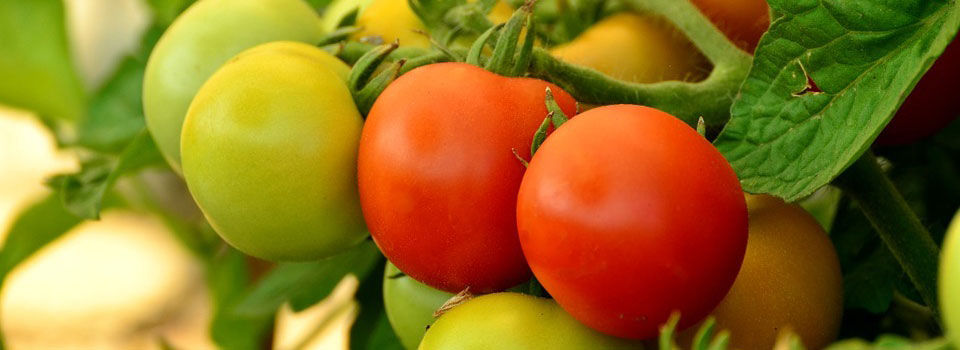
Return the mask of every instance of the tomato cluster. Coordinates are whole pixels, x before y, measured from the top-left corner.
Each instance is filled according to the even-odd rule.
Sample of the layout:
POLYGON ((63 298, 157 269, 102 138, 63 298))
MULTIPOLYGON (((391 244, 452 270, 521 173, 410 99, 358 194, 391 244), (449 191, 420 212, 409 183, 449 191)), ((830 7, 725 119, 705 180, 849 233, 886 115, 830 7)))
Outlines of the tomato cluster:
MULTIPOLYGON (((347 250, 370 236, 389 261, 383 280, 386 314, 407 349, 628 349, 656 336, 672 314, 679 312, 679 330, 688 329, 713 314, 720 328, 731 330, 733 346, 746 349, 771 348, 782 328, 792 329, 812 348, 823 348, 837 336, 843 307, 843 281, 835 248, 819 224, 801 208, 769 196, 745 196, 733 168, 703 134, 667 112, 639 105, 603 105, 581 113, 573 96, 558 85, 535 77, 499 75, 475 64, 460 62, 430 63, 399 74, 378 96, 365 117, 355 103, 358 74, 335 55, 311 44, 320 41, 322 28, 336 29, 353 14, 357 27, 350 40, 375 38, 414 47, 430 47, 423 24, 405 0, 336 1, 323 20, 301 0, 206 0, 193 5, 164 35, 151 56, 144 81, 144 107, 150 131, 173 168, 181 171, 190 191, 211 226, 228 243, 247 254, 270 260, 320 260, 347 250), (453 308, 435 321, 433 312, 456 293, 482 294, 453 308), (543 287, 545 294, 533 296, 503 291, 525 284, 543 287)), ((553 56, 634 83, 701 80, 710 74, 710 62, 692 44, 661 18, 629 12, 608 15, 571 42, 549 48, 553 56)), ((770 21, 763 0, 725 3, 703 0, 692 2, 742 49, 753 51, 770 21)), ((904 108, 926 136, 943 123, 914 116, 921 113, 904 108)), ((905 122, 899 115, 883 137, 915 139, 898 131, 905 122)), ((946 100, 926 105, 934 117, 948 116, 946 100)), ((500 23, 507 18, 506 3, 498 3, 488 18, 500 23)), ((954 78, 956 68, 937 65, 933 70, 954 78)), ((956 324, 956 306, 948 306, 944 318, 956 324)), ((470 53, 489 54, 481 45, 470 53)), ((945 272, 957 264, 945 260, 945 272)), ((690 341, 692 330, 680 335, 690 341)))

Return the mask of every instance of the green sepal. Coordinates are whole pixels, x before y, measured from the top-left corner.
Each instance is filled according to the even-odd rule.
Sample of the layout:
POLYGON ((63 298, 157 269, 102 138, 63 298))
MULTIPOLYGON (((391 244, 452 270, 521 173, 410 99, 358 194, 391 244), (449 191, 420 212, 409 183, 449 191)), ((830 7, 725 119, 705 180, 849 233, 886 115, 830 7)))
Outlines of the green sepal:
POLYGON ((531 145, 530 155, 531 159, 542 144, 546 140, 548 130, 550 125, 553 113, 551 112, 542 122, 537 130, 534 135, 533 141, 531 145))
POLYGON ((340 42, 349 38, 349 36, 360 31, 362 27, 350 26, 345 27, 341 27, 331 32, 324 35, 316 44, 316 46, 322 47, 327 45, 336 44, 340 42))
POLYGON ((560 107, 556 101, 551 90, 548 86, 545 90, 545 101, 546 107, 552 119, 553 124, 555 129, 558 128, 567 121, 570 120, 569 119, 560 107))
POLYGON ((402 59, 391 64, 372 79, 360 90, 354 94, 354 99, 358 109, 362 115, 366 116, 372 107, 377 98, 389 84, 399 76, 399 72, 406 62, 402 59))
POLYGON ((524 26, 531 14, 532 3, 529 2, 516 11, 506 23, 498 38, 492 55, 484 67, 487 70, 500 75, 510 76, 514 72, 517 56, 517 43, 524 26))
POLYGON ((477 38, 472 45, 469 51, 465 62, 482 68, 481 55, 486 44, 497 31, 505 25, 501 23, 491 27, 477 38))

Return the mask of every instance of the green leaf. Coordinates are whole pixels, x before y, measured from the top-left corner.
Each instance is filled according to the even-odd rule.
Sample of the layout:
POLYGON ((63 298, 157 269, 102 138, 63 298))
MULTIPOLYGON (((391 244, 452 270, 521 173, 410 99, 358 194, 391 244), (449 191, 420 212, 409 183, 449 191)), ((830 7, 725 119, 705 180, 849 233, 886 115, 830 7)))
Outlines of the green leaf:
POLYGON ((844 274, 844 294, 845 308, 860 308, 876 314, 886 311, 890 306, 898 281, 904 273, 890 251, 884 246, 879 246, 867 259, 860 261, 849 271, 844 274))
POLYGON ((212 258, 208 265, 208 273, 209 285, 213 301, 214 316, 210 326, 211 336, 215 343, 223 349, 262 349, 265 338, 273 322, 273 314, 263 315, 237 315, 231 311, 242 300, 244 291, 250 282, 245 255, 234 249, 225 246, 225 250, 212 258))
POLYGON ((315 262, 301 263, 280 263, 273 269, 250 291, 244 297, 233 312, 239 315, 253 316, 274 314, 285 302, 290 302, 293 311, 301 311, 327 297, 347 274, 353 274, 362 280, 378 265, 382 264, 382 256, 372 241, 368 240, 347 251, 329 258, 315 262))
POLYGON ((136 136, 118 157, 99 156, 84 162, 80 171, 74 174, 55 177, 51 182, 58 188, 64 205, 69 212, 81 218, 95 219, 99 217, 104 197, 113 185, 120 177, 137 171, 147 167, 164 164, 163 160, 152 139, 145 129, 136 136))
POLYGON ((43 247, 58 238, 81 222, 82 220, 67 212, 56 195, 52 194, 23 211, 13 223, 0 250, 0 286, 8 273, 43 247))
POLYGON ((753 66, 731 110, 732 117, 715 144, 735 168, 746 191, 754 193, 770 193, 791 201, 801 198, 828 183, 850 165, 864 152, 887 123, 912 88, 956 34, 960 20, 960 5, 955 1, 903 0, 896 1, 876 0, 770 0, 771 7, 783 16, 774 22, 758 47, 753 66), (807 91, 808 76, 822 92, 807 91))
POLYGON ((35 111, 43 117, 55 119, 80 120, 85 112, 85 92, 71 58, 65 26, 63 0, 46 0, 12 1, 0 1, 0 78, 0 103, 16 107, 35 111))
POLYGON ((356 299, 359 305, 359 313, 350 331, 350 349, 355 350, 404 350, 404 349, 389 323, 385 310, 383 296, 383 282, 382 277, 384 273, 385 264, 377 264, 377 268, 363 279, 356 293, 356 299))
POLYGON ((85 147, 102 152, 118 152, 145 128, 145 123, 142 110, 141 93, 145 63, 141 60, 129 56, 119 66, 113 76, 90 101, 89 116, 78 125, 78 144, 85 147))

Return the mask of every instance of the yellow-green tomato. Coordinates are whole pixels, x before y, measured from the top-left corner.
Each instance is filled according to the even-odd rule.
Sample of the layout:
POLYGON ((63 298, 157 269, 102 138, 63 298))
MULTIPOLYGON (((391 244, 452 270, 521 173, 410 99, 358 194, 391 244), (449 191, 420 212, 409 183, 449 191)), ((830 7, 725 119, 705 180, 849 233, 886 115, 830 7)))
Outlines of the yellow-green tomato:
POLYGON ((360 241, 367 235, 360 208, 356 180, 356 157, 362 121, 345 83, 348 67, 331 55, 311 45, 293 42, 273 42, 250 49, 233 58, 213 75, 198 92, 187 113, 182 135, 183 174, 192 195, 214 229, 229 243, 244 253, 268 260, 311 260, 333 255, 360 241))
POLYGON ((840 325, 843 308, 843 281, 839 262, 832 242, 817 221, 800 207, 766 195, 747 195, 747 202, 749 221, 749 232, 747 248, 741 269, 730 291, 714 312, 718 328, 731 331, 731 348, 744 349, 772 349, 781 330, 787 328, 798 334, 808 349, 823 349, 835 339, 840 325))
POLYGON ((229 59, 244 50, 262 43, 281 40, 289 40, 310 43, 318 41, 322 35, 319 17, 310 5, 300 0, 200 0, 178 17, 162 36, 152 51, 145 70, 143 92, 144 112, 148 128, 161 152, 175 170, 180 171, 180 141, 181 129, 188 107, 201 85, 221 66, 229 59))
POLYGON ((551 53, 564 61, 592 68, 614 78, 639 83, 648 83, 669 80, 695 81, 703 79, 710 71, 710 64, 689 41, 666 21, 654 16, 626 12, 616 14, 599 21, 572 41, 552 49, 551 53))
POLYGON ((551 299, 540 298, 524 294, 506 292, 479 296, 453 308, 442 315, 427 331, 418 350, 476 350, 499 349, 548 350, 578 350, 582 349, 601 350, 624 349, 643 349, 639 342, 617 338, 599 333, 578 322, 551 299))
POLYGON ((383 285, 383 291, 385 310, 391 326, 403 345, 408 350, 416 350, 428 326, 434 322, 434 312, 453 296, 453 294, 437 290, 423 284, 404 274, 391 263, 387 262, 385 270, 383 285))
POLYGON ((948 230, 943 246, 939 271, 940 279, 939 295, 941 311, 946 330, 947 336, 951 338, 955 344, 960 344, 960 212, 957 213, 948 230))

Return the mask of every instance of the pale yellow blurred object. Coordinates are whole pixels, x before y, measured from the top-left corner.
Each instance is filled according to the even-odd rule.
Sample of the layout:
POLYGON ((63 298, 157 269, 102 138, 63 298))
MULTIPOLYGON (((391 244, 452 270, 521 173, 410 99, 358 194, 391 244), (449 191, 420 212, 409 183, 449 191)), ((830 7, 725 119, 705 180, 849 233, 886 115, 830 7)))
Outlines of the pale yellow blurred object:
POLYGON ((276 316, 275 336, 273 348, 277 350, 326 350, 347 349, 350 326, 356 316, 358 310, 356 302, 351 299, 355 293, 359 283, 356 277, 348 274, 339 284, 328 298, 315 305, 296 313, 287 305, 283 306, 276 316))
MULTIPOLYGON (((354 25, 362 29, 352 36, 356 39, 375 37, 382 39, 383 43, 389 43, 398 39, 400 46, 430 47, 430 40, 428 36, 417 31, 426 31, 425 26, 410 6, 407 0, 370 0, 358 15, 354 25)), ((513 11, 504 1, 498 1, 487 17, 495 23, 505 22, 511 15, 513 11)))
POLYGON ((607 17, 596 23, 570 42, 551 49, 553 55, 567 62, 592 68, 614 78, 637 83, 649 83, 670 80, 695 81, 702 79, 709 73, 709 63, 683 35, 664 20, 648 15, 625 12, 607 17))

